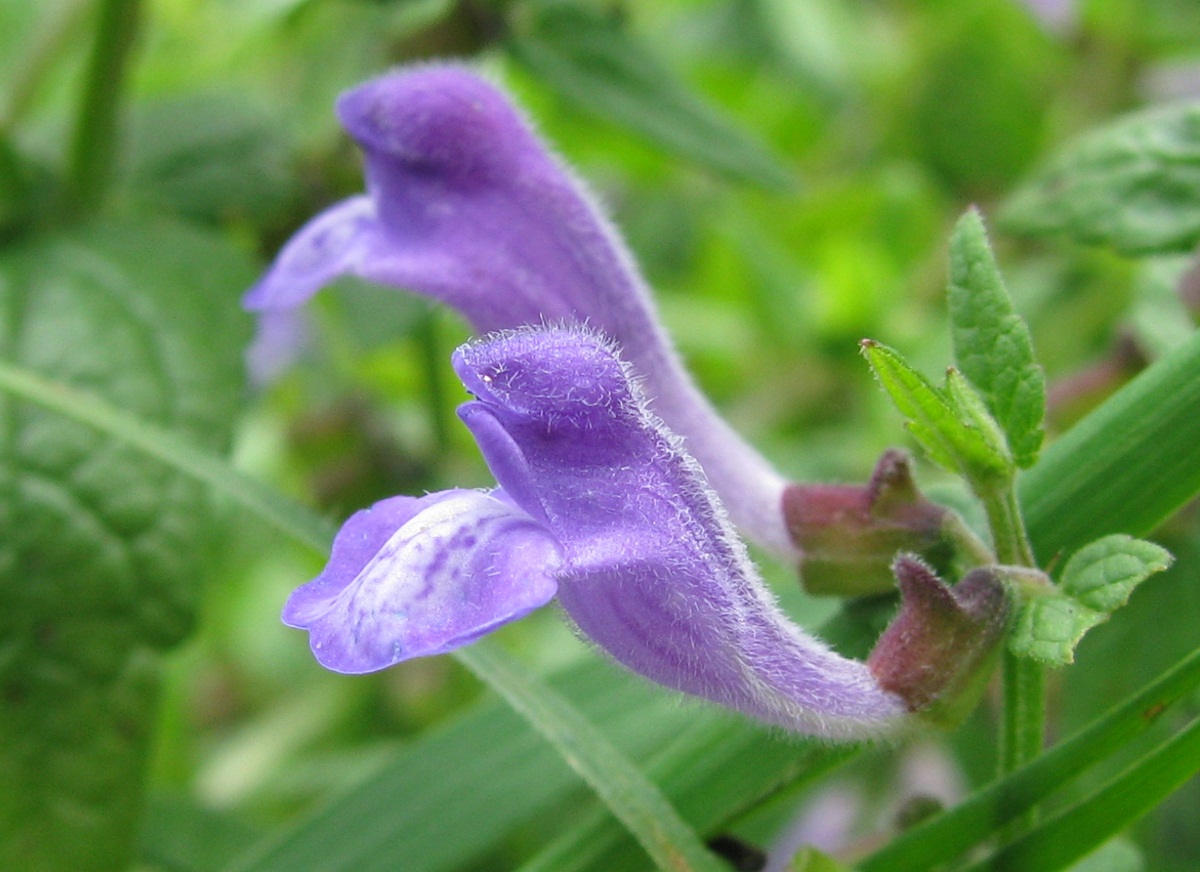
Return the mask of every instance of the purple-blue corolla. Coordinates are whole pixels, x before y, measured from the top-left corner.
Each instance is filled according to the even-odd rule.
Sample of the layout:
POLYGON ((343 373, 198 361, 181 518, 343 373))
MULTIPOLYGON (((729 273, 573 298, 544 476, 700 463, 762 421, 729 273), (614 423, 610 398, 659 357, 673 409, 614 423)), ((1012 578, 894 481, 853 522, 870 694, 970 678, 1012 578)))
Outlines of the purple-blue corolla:
POLYGON ((767 592, 698 465, 652 412, 613 344, 585 328, 528 328, 493 335, 458 349, 452 364, 473 398, 458 413, 473 434, 500 487, 488 493, 457 489, 420 498, 394 497, 352 517, 338 536, 326 571, 293 594, 284 611, 286 623, 309 630, 317 660, 336 671, 363 672, 384 668, 407 658, 452 650, 556 597, 574 624, 593 642, 626 667, 666 686, 706 698, 789 729, 835 737, 860 737, 893 732, 909 710, 902 696, 881 688, 866 664, 841 657, 788 621, 767 592))
POLYGON ((375 671, 412 657, 445 653, 556 598, 578 629, 615 660, 662 685, 724 705, 788 729, 835 738, 868 738, 894 733, 909 721, 908 712, 933 703, 961 665, 974 669, 976 655, 994 643, 1004 593, 987 579, 949 589, 917 564, 900 577, 906 605, 876 648, 888 656, 863 663, 841 657, 791 623, 769 595, 698 464, 650 409, 631 369, 612 342, 584 327, 526 328, 492 335, 456 350, 452 364, 474 399, 458 409, 500 486, 489 492, 453 490, 417 498, 395 496, 353 516, 338 534, 328 566, 318 577, 293 593, 284 610, 284 622, 309 631, 314 655, 329 669, 352 673, 375 671))
POLYGON ((325 571, 291 595, 284 622, 309 631, 313 652, 326 667, 351 674, 381 669, 406 659, 452 651, 556 598, 581 632, 621 664, 657 682, 793 730, 836 738, 863 738, 895 733, 918 711, 950 710, 995 649, 1007 610, 1000 582, 978 570, 950 589, 915 557, 895 561, 903 606, 866 663, 844 659, 788 621, 764 587, 724 512, 751 537, 795 561, 805 540, 830 567, 847 536, 858 545, 851 562, 879 563, 877 527, 890 547, 922 542, 942 524, 940 512, 926 512, 904 475, 884 475, 859 498, 843 490, 788 484, 720 419, 689 379, 656 317, 650 295, 624 245, 578 182, 552 156, 501 92, 463 68, 442 65, 395 73, 348 91, 337 104, 343 123, 365 151, 368 193, 333 206, 299 231, 245 301, 263 314, 260 337, 287 336, 299 306, 338 275, 351 274, 427 295, 457 308, 485 338, 457 351, 454 368, 475 399, 459 410, 500 486, 489 492, 462 490, 385 500, 351 517, 339 533, 325 571))
POLYGON ((287 245, 245 301, 248 307, 265 313, 264 330, 334 279, 349 274, 428 296, 458 309, 479 333, 559 321, 586 323, 616 340, 641 376, 653 411, 683 438, 744 533, 783 557, 797 557, 781 506, 786 481, 717 415, 688 376, 657 318, 650 293, 624 243, 581 184, 548 150, 503 92, 465 68, 452 65, 431 65, 398 71, 352 89, 340 98, 336 107, 342 123, 364 152, 367 193, 338 203, 308 222, 287 245))

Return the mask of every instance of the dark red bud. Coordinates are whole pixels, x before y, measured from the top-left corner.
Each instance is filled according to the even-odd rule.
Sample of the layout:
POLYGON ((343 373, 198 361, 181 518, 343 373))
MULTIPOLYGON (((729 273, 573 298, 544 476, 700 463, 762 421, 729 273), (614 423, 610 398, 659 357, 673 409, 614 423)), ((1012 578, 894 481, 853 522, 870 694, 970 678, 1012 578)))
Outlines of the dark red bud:
POLYGON ((926 712, 936 722, 954 721, 974 700, 975 694, 990 671, 993 655, 998 651, 1010 611, 1008 595, 1000 567, 986 567, 970 571, 957 585, 950 587, 917 557, 902 554, 893 565, 901 596, 900 610, 876 643, 867 663, 880 686, 901 696, 912 711, 926 712))
POLYGON ((941 566, 949 560, 954 548, 944 534, 949 510, 926 499, 916 487, 907 454, 893 449, 882 454, 867 485, 790 485, 783 494, 783 512, 792 537, 801 550, 800 573, 805 589, 812 594, 854 596, 890 591, 894 586, 890 564, 899 551, 913 551, 941 566))

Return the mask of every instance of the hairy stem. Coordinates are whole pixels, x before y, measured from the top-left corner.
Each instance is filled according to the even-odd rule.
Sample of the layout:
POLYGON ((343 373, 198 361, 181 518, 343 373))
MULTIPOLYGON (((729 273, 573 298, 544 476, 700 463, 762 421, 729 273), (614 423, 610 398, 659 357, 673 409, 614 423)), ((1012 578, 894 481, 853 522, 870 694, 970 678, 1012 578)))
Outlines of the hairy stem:
MULTIPOLYGON (((1001 775, 1011 773, 1038 756, 1043 748, 1045 733, 1045 671, 1040 664, 1005 651, 1002 660, 1003 688, 1003 718, 1000 737, 999 770, 1001 775)), ((1001 564, 1037 568, 1018 504, 1015 487, 1010 485, 984 501, 997 557, 1001 564)), ((1031 811, 1022 823, 1032 823, 1035 814, 1031 811)))

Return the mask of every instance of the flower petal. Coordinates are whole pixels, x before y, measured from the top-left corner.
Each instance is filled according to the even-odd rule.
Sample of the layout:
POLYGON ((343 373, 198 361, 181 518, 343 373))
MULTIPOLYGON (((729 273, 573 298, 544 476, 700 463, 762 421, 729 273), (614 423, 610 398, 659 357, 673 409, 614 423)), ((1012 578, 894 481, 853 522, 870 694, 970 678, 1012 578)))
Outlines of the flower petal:
POLYGON ((548 602, 555 594, 561 551, 550 533, 507 499, 503 492, 449 490, 421 498, 394 497, 353 515, 337 534, 329 564, 317 578, 293 592, 282 612, 285 624, 310 631, 310 644, 318 662, 332 670, 349 674, 375 671, 412 657, 439 654, 460 647, 548 602))
POLYGON ((267 272, 243 299, 244 307, 254 311, 289 309, 306 303, 317 291, 340 276, 358 273, 364 260, 369 260, 371 252, 378 248, 378 224, 373 203, 369 197, 359 195, 333 205, 305 224, 285 245, 267 272))
POLYGON ((649 291, 623 241, 580 182, 548 150, 504 93, 462 66, 428 65, 392 73, 352 89, 338 100, 338 115, 364 151, 370 208, 358 198, 333 208, 301 231, 245 303, 252 308, 299 304, 320 284, 343 272, 429 296, 457 309, 480 332, 565 320, 590 323, 615 338, 644 379, 656 412, 686 439, 738 524, 752 537, 789 559, 798 555, 781 513, 784 479, 721 419, 691 381, 658 320, 649 291))
POLYGON ((257 320, 255 336, 245 352, 245 364, 252 385, 261 386, 268 384, 292 367, 304 355, 311 343, 309 314, 303 309, 280 309, 263 312, 257 320))
POLYGON ((766 590, 699 467, 650 411, 612 344, 582 329, 526 329, 490 337, 457 350, 453 365, 476 399, 459 410, 503 487, 523 509, 542 518, 562 547, 565 563, 559 575, 559 600, 580 629, 621 663, 661 684, 706 698, 787 728, 831 737, 860 738, 891 732, 906 720, 904 700, 879 686, 865 663, 844 659, 788 621, 766 590))

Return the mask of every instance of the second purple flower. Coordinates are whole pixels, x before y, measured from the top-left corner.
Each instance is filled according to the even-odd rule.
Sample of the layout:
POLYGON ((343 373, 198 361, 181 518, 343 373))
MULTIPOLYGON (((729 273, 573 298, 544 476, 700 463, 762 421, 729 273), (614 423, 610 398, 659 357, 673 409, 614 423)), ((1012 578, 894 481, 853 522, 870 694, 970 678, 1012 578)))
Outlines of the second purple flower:
POLYGON ((648 289, 624 243, 583 186, 548 150, 504 93, 464 67, 433 65, 395 72, 352 89, 338 100, 338 117, 364 152, 367 193, 336 204, 310 221, 284 248, 269 271, 246 297, 247 307, 269 314, 295 309, 336 277, 348 274, 429 296, 459 310, 479 333, 563 321, 586 323, 614 338, 642 378, 654 412, 684 439, 726 504, 735 523, 749 536, 780 555, 794 559, 798 553, 783 517, 782 498, 787 482, 719 417, 690 379, 659 322, 648 289))

